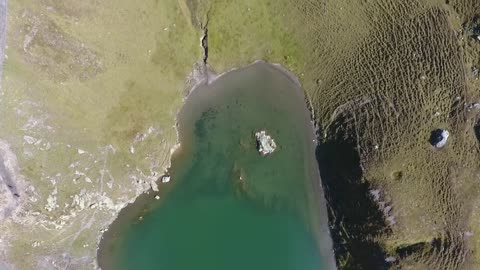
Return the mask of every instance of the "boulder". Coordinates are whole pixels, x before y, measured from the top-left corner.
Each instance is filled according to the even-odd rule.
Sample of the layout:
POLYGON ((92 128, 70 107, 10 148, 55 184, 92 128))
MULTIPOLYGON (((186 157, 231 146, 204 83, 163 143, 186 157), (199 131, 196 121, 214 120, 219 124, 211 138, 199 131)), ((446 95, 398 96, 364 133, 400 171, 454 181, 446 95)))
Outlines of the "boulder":
POLYGON ((443 148, 446 144, 449 136, 449 132, 447 130, 439 129, 435 129, 437 130, 432 131, 430 139, 430 144, 436 148, 443 148))
POLYGON ((171 178, 169 175, 164 175, 163 177, 162 175, 161 181, 162 183, 166 183, 170 182, 171 178))
POLYGON ((265 130, 261 130, 263 131, 256 132, 255 135, 256 140, 257 144, 257 150, 263 155, 271 154, 275 151, 277 146, 275 142, 271 136, 267 134, 265 130))

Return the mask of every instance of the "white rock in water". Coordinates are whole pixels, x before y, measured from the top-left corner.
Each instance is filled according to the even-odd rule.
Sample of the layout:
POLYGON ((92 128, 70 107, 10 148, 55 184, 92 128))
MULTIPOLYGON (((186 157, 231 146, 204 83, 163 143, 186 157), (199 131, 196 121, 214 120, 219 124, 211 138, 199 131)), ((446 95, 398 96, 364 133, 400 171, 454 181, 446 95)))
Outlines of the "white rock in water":
POLYGON ((160 198, 159 194, 158 196, 157 194, 155 197, 156 200, 159 200, 160 198))
POLYGON ((263 131, 257 132, 256 131, 255 135, 257 143, 257 148, 259 152, 263 155, 265 155, 273 153, 276 149, 276 147, 277 147, 275 142, 271 136, 267 135, 266 131, 262 130, 263 131))
POLYGON ((169 175, 165 175, 161 178, 161 182, 163 183, 167 183, 170 182, 171 178, 169 175))

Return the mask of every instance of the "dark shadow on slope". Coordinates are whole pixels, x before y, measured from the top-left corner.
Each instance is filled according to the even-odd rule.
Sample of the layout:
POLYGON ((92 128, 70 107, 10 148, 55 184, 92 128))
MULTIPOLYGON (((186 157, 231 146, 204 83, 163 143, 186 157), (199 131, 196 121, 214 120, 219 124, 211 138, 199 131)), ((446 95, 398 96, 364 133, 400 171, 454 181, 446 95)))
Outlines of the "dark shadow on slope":
POLYGON ((477 120, 477 122, 474 126, 474 133, 478 142, 480 142, 480 120, 477 120))
POLYGON ((408 261, 408 259, 412 259, 412 261, 417 261, 421 258, 425 258, 425 262, 430 264, 434 269, 465 269, 460 267, 465 260, 467 254, 462 244, 463 241, 462 236, 454 235, 453 236, 449 233, 432 239, 429 241, 414 243, 413 244, 400 246, 396 248, 395 252, 400 260, 404 261, 408 261), (441 259, 434 262, 428 260, 433 257, 440 257, 441 259))
POLYGON ((463 23, 463 27, 465 34, 469 36, 473 39, 477 39, 480 35, 480 16, 476 15, 469 21, 463 23))
POLYGON ((339 269, 363 270, 377 270, 388 269, 388 265, 385 261, 386 255, 380 246, 373 240, 375 236, 381 234, 387 230, 383 215, 370 195, 370 186, 362 181, 362 171, 360 165, 360 159, 356 147, 356 143, 337 132, 337 136, 329 139, 317 147, 316 155, 320 169, 322 181, 328 205, 329 219, 329 224, 334 245, 336 259, 339 269))

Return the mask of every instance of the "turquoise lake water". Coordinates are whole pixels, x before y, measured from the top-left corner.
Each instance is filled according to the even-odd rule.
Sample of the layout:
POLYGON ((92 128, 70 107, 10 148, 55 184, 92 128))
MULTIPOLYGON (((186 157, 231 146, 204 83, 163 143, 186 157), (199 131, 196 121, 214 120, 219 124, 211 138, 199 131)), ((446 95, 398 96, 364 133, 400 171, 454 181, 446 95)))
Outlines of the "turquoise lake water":
POLYGON ((99 262, 102 267, 121 270, 294 270, 320 270, 333 268, 325 211, 314 153, 313 132, 303 95, 296 84, 284 73, 266 63, 259 63, 224 75, 211 84, 199 87, 191 93, 179 115, 179 131, 181 147, 174 156, 170 170, 171 182, 159 185, 161 200, 155 200, 153 192, 141 198, 128 209, 126 214, 112 225, 114 231, 101 246, 100 254, 102 258, 99 262), (257 152, 254 132, 265 129, 274 139, 279 148, 273 153, 264 157, 257 152))

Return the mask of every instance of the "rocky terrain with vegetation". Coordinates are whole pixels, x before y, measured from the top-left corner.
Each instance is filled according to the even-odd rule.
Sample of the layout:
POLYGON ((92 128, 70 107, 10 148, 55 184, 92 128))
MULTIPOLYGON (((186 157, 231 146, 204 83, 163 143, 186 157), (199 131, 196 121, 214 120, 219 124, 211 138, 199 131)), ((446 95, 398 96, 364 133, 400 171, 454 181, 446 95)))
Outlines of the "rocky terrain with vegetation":
POLYGON ((149 189, 161 189, 161 178, 176 144, 175 117, 186 94, 196 82, 259 59, 281 64, 298 77, 307 94, 313 118, 318 126, 318 159, 329 210, 329 222, 339 269, 478 269, 480 265, 480 169, 479 165, 480 111, 480 2, 473 0, 412 0, 398 1, 376 0, 246 0, 242 1, 202 0, 128 1, 19 0, 8 2, 2 84, 0 95, 0 231, 0 269, 95 269, 97 245, 102 234, 124 206, 149 189), (432 145, 439 129, 441 138, 432 145))

